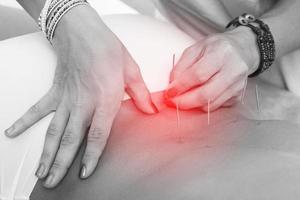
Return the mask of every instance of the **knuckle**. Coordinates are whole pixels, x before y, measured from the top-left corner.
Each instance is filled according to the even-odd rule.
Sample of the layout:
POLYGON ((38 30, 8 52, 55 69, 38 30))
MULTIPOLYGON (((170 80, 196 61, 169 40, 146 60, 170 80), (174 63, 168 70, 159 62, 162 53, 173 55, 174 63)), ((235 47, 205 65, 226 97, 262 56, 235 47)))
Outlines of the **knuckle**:
POLYGON ((87 160, 85 161, 90 160, 96 160, 97 161, 98 160, 100 156, 99 153, 92 151, 89 151, 85 152, 83 160, 87 160))
POLYGON ((48 137, 52 137, 57 138, 59 135, 59 131, 56 125, 54 124, 50 124, 47 131, 47 135, 48 137))
POLYGON ((126 81, 129 87, 140 83, 140 81, 139 77, 134 74, 132 74, 126 77, 126 81))
POLYGON ((50 151, 46 150, 44 150, 41 156, 41 161, 45 162, 43 161, 49 161, 52 157, 52 153, 50 151))
POLYGON ((189 47, 185 49, 182 53, 182 57, 189 59, 191 59, 195 57, 197 57, 198 51, 200 48, 199 44, 197 42, 196 44, 189 47))
POLYGON ((94 128, 90 129, 87 140, 90 143, 95 143, 99 145, 101 145, 105 143, 106 139, 106 130, 105 130, 101 128, 94 128))
POLYGON ((22 117, 20 118, 15 122, 13 126, 18 130, 22 132, 23 131, 28 127, 29 127, 28 121, 29 120, 24 117, 22 117))
POLYGON ((241 71, 244 75, 247 75, 248 67, 248 66, 245 62, 241 61, 240 67, 241 71))
POLYGON ((219 34, 215 34, 211 36, 209 36, 206 40, 206 42, 209 44, 216 44, 214 43, 219 44, 223 41, 223 36, 222 38, 219 34))
POLYGON ((41 109, 39 105, 38 104, 34 104, 36 105, 31 106, 29 110, 29 113, 34 114, 40 114, 41 113, 41 109))
POLYGON ((56 159, 53 163, 52 166, 52 168, 57 169, 66 169, 69 167, 65 164, 66 163, 61 160, 56 159))
POLYGON ((135 96, 135 101, 140 101, 144 102, 146 98, 147 100, 149 98, 148 93, 146 90, 140 89, 139 91, 138 89, 136 93, 135 91, 134 98, 135 96))
POLYGON ((126 83, 130 85, 131 84, 137 84, 141 82, 141 73, 139 69, 140 68, 130 68, 132 69, 128 70, 125 77, 126 83))
POLYGON ((227 39, 221 39, 219 40, 220 44, 220 47, 226 51, 230 51, 229 52, 233 50, 233 46, 232 45, 227 39))
POLYGON ((26 122, 25 117, 22 117, 18 119, 15 123, 17 126, 21 128, 26 126, 26 122))
POLYGON ((189 55, 193 48, 193 46, 187 48, 183 51, 182 56, 184 56, 184 57, 189 55))
POLYGON ((56 99, 50 99, 52 100, 48 100, 50 101, 48 105, 48 109, 51 111, 53 111, 53 112, 57 110, 59 103, 60 105, 60 100, 56 99))
POLYGON ((199 68, 197 68, 194 72, 194 77, 196 82, 197 80, 197 83, 202 83, 206 81, 206 78, 203 73, 203 72, 204 71, 199 68))
MULTIPOLYGON (((193 86, 193 83, 190 76, 182 75, 184 76, 179 76, 181 77, 177 79, 177 83, 176 86, 180 88, 186 89, 190 87, 192 84, 193 86)), ((198 79, 197 77, 196 79, 198 79)))
POLYGON ((245 75, 245 73, 243 72, 238 71, 234 72, 231 74, 233 82, 234 81, 239 81, 244 79, 245 75))
POLYGON ((61 146, 63 147, 67 147, 77 145, 79 142, 79 137, 74 134, 73 130, 69 130, 67 129, 64 134, 61 140, 61 146))
POLYGON ((216 49, 222 52, 226 52, 229 53, 233 51, 233 47, 231 43, 227 38, 217 35, 216 36, 212 36, 210 39, 209 37, 209 41, 212 45, 213 46, 217 48, 213 48, 214 52, 216 49))
POLYGON ((197 98, 201 99, 203 105, 209 104, 208 103, 208 101, 212 102, 215 98, 215 94, 209 91, 205 90, 204 89, 202 93, 199 93, 199 97, 197 98))
POLYGON ((176 80, 179 80, 180 78, 181 72, 178 70, 175 71, 171 74, 172 82, 176 80))

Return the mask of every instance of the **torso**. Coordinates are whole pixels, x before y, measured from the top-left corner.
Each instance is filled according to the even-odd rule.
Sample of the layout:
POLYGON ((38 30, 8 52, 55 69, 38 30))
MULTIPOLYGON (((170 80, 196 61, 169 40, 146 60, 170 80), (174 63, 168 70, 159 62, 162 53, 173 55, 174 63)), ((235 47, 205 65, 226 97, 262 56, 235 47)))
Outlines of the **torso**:
MULTIPOLYGON (((47 200, 66 199, 79 200, 83 199, 98 200, 100 196, 102 200, 117 199, 130 200, 134 199, 153 200, 171 199, 176 200, 213 199, 217 200, 226 199, 265 199, 266 195, 270 199, 284 199, 288 194, 290 199, 297 199, 300 195, 299 189, 300 143, 299 126, 291 124, 286 121, 250 120, 249 117, 255 119, 261 118, 256 110, 254 89, 256 82, 249 82, 245 104, 229 109, 221 109, 212 113, 210 125, 207 124, 207 115, 196 110, 192 111, 180 111, 180 123, 177 128, 175 109, 163 108, 158 115, 145 115, 137 111, 130 100, 123 104, 114 124, 108 146, 103 154, 96 172, 88 180, 80 181, 78 176, 81 154, 77 158, 63 182, 54 190, 45 190, 39 182, 31 196, 32 200, 42 199, 47 200)), ((266 84, 257 83, 263 95, 260 100, 262 111, 260 115, 264 115, 266 110, 275 104, 269 102, 282 92, 277 89, 271 89, 266 84)))

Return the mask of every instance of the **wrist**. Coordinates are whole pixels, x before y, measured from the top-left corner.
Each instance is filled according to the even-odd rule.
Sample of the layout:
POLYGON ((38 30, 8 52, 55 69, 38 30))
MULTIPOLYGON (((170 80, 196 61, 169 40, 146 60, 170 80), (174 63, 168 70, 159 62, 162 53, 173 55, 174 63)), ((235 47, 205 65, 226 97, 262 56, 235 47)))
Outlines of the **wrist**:
POLYGON ((257 37, 252 31, 250 28, 244 26, 240 26, 236 28, 227 32, 226 33, 237 46, 239 52, 241 56, 245 61, 249 68, 248 74, 249 73, 250 74, 254 72, 258 68, 260 60, 260 54, 259 49, 257 43, 257 37))

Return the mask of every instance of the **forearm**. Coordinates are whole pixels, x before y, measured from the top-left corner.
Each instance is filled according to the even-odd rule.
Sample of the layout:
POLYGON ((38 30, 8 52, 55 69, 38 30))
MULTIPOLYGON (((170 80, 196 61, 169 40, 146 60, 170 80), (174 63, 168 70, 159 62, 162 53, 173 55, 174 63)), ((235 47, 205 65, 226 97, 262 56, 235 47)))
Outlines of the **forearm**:
POLYGON ((45 0, 17 0, 17 1, 31 16, 35 21, 37 21, 40 13, 42 9, 45 2, 45 0))
POLYGON ((269 25, 274 37, 276 46, 277 57, 283 56, 283 55, 300 47, 300 25, 299 21, 300 17, 300 0, 280 0, 272 9, 261 17, 264 22, 269 25))

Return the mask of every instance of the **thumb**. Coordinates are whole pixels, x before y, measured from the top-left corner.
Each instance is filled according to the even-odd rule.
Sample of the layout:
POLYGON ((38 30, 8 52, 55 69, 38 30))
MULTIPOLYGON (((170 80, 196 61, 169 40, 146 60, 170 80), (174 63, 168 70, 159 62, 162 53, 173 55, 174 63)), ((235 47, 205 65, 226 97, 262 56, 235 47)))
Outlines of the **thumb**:
POLYGON ((158 113, 158 109, 157 108, 153 102, 149 91, 142 77, 139 67, 134 60, 130 57, 129 58, 126 64, 125 71, 125 80, 126 90, 127 94, 131 97, 137 108, 146 113, 151 114, 158 113))

